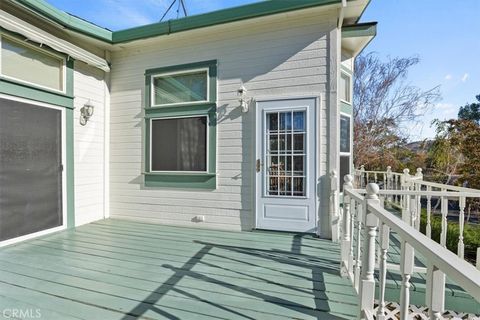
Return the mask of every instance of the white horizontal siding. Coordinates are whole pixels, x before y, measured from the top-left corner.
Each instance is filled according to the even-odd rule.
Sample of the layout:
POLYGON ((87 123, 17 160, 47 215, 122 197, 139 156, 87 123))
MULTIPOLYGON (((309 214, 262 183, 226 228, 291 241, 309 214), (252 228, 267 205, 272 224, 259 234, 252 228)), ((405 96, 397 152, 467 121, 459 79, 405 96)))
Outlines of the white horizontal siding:
MULTIPOLYGON (((327 58, 328 43, 327 38, 330 31, 335 25, 335 11, 310 10, 182 33, 129 45, 125 49, 112 54, 110 145, 110 213, 112 217, 168 224, 209 227, 234 230, 251 229, 254 222, 253 174, 254 132, 253 111, 243 116, 238 106, 237 90, 243 83, 251 98, 276 97, 321 96, 327 89, 327 70, 330 62, 327 58), (214 59, 218 60, 217 190, 192 190, 144 188, 143 183, 143 141, 144 73, 147 69, 214 59), (205 215, 205 223, 197 224, 191 220, 197 215, 205 215)), ((321 118, 320 141, 321 175, 325 175, 326 161, 326 102, 321 100, 322 109, 318 113, 321 118)))
POLYGON ((104 218, 104 156, 105 148, 104 129, 105 117, 104 119, 105 93, 104 75, 103 71, 96 69, 76 60, 74 75, 74 104, 75 108, 74 113, 74 145, 75 167, 74 175, 75 177, 75 221, 76 225, 80 225, 104 218), (94 106, 94 114, 85 126, 81 126, 79 121, 80 115, 80 109, 88 102, 94 106))

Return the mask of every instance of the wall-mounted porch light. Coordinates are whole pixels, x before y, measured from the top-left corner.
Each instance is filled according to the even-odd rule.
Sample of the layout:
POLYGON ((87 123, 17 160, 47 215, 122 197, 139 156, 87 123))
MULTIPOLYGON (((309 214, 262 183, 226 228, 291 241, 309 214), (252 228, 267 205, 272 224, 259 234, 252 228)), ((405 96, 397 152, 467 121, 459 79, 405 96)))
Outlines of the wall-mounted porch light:
POLYGON ((93 115, 94 111, 94 106, 88 101, 80 110, 80 124, 83 126, 85 126, 92 115, 93 115))
POLYGON ((247 90, 243 85, 237 90, 237 94, 239 97, 240 107, 242 108, 242 112, 246 114, 249 110, 249 102, 246 96, 247 90))

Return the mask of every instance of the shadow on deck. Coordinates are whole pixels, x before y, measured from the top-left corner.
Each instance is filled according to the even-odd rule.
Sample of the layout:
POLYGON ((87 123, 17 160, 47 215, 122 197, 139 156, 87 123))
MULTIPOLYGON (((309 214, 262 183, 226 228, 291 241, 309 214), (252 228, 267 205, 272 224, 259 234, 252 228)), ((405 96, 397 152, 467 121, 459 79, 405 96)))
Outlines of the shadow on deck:
POLYGON ((117 220, 105 220, 1 249, 0 250, 0 310, 20 310, 40 313, 43 319, 208 319, 351 319, 356 317, 358 299, 349 281, 339 276, 340 253, 338 245, 326 240, 316 239, 310 235, 268 232, 230 232, 172 227, 117 220))

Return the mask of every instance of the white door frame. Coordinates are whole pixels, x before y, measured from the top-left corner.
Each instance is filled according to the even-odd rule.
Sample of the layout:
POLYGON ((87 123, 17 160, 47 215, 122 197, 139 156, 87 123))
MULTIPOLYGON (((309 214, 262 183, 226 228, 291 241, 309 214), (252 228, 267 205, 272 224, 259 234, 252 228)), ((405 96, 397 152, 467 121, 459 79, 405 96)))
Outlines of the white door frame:
POLYGON ((38 106, 57 110, 61 111, 61 123, 62 155, 62 163, 63 167, 62 176, 62 225, 52 228, 21 236, 16 238, 0 241, 0 247, 6 246, 37 237, 66 229, 67 227, 67 179, 66 175, 68 168, 67 169, 66 148, 66 113, 64 107, 57 106, 50 104, 13 96, 2 94, 0 94, 0 98, 38 106))
POLYGON ((299 97, 281 97, 261 99, 256 100, 255 118, 254 122, 256 127, 254 136, 255 142, 255 152, 253 161, 254 183, 255 224, 255 228, 283 231, 317 233, 319 217, 317 212, 318 204, 317 186, 318 176, 318 163, 317 159, 319 146, 316 138, 318 135, 317 131, 318 121, 318 109, 319 101, 318 97, 305 96, 299 97), (311 201, 309 216, 309 227, 303 230, 289 229, 288 227, 266 228, 259 223, 259 214, 261 214, 259 208, 261 198, 265 198, 264 194, 265 190, 265 182, 264 151, 263 149, 266 142, 265 130, 264 126, 266 113, 263 109, 262 104, 273 103, 284 103, 290 101, 294 104, 302 100, 307 100, 311 107, 297 107, 293 105, 278 107, 267 107, 268 111, 297 110, 301 109, 306 110, 306 144, 308 147, 307 151, 306 172, 306 189, 307 193, 305 197, 282 198, 286 202, 303 200, 311 201), (257 159, 261 159, 262 163, 262 168, 259 174, 256 170, 256 163, 257 159))

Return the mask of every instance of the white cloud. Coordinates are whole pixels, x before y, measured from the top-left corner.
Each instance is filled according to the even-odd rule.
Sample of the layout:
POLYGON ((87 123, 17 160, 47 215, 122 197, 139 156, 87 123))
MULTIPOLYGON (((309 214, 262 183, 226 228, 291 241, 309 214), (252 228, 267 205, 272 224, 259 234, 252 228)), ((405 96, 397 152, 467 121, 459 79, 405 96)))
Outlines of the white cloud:
POLYGON ((447 81, 452 79, 452 75, 451 74, 447 74, 444 78, 446 81, 447 79, 447 81))
POLYGON ((462 76, 461 80, 462 82, 466 82, 468 80, 469 76, 469 75, 470 74, 466 73, 462 76))

